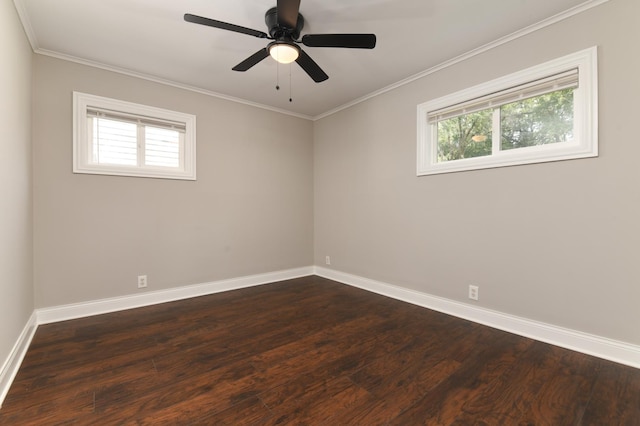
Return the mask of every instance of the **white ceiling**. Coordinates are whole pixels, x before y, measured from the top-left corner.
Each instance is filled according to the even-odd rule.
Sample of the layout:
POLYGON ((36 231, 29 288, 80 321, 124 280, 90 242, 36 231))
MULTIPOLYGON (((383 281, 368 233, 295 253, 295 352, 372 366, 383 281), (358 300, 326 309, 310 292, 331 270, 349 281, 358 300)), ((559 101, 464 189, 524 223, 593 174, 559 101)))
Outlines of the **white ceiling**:
POLYGON ((190 13, 267 32, 264 13, 276 4, 275 0, 14 0, 35 52, 94 64, 254 103, 308 117, 316 117, 526 28, 561 14, 567 14, 598 2, 591 0, 302 0, 300 10, 306 21, 302 34, 337 33, 376 33, 378 45, 373 50, 302 47, 329 76, 329 80, 315 84, 297 64, 277 66, 274 60, 267 58, 246 72, 235 72, 231 68, 267 44, 268 40, 185 22, 182 15, 190 13), (289 103, 289 72, 293 102, 289 103), (275 90, 278 73, 281 90, 275 90))

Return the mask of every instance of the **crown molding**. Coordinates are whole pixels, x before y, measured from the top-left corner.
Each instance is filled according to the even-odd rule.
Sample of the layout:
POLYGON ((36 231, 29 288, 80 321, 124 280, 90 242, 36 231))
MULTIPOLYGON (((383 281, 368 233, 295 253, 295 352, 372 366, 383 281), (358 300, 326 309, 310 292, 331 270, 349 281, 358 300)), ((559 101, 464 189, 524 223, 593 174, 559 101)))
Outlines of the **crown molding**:
POLYGON ((34 53, 83 65, 149 81, 156 83, 197 93, 212 97, 278 113, 312 121, 313 117, 274 107, 231 96, 177 82, 159 77, 122 68, 108 65, 95 61, 88 60, 44 49, 36 48, 34 53))

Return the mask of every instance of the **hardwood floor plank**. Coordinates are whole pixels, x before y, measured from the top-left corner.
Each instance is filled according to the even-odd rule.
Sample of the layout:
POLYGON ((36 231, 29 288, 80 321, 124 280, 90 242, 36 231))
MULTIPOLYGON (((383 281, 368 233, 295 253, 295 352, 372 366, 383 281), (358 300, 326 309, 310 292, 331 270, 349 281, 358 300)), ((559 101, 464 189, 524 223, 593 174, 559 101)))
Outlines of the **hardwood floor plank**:
POLYGON ((392 376, 375 388, 375 398, 370 398, 366 401, 362 401, 356 406, 349 407, 349 409, 336 412, 333 418, 338 424, 386 424, 395 418, 421 400, 428 391, 443 381, 460 367, 459 361, 445 359, 438 362, 431 360, 421 365, 412 365, 412 367, 392 376), (393 395, 393 398, 387 398, 387 395, 393 395))
POLYGON ((640 425, 640 370, 602 360, 596 384, 591 395, 589 403, 582 419, 583 424, 588 425, 606 424, 616 418, 619 425, 640 425))
POLYGON ((188 424, 267 425, 297 424, 316 425, 380 425, 395 424, 492 425, 515 424, 640 425, 640 370, 630 368, 527 339, 314 276, 42 326, 37 331, 0 412, 1 425, 188 424))
POLYGON ((291 381, 259 396, 265 405, 274 413, 274 417, 264 424, 274 425, 292 422, 303 424, 318 424, 329 420, 338 407, 347 407, 359 398, 365 397, 368 393, 344 376, 327 380, 323 375, 317 373, 306 375, 300 380, 291 381))
MULTIPOLYGON (((410 407, 416 402, 430 389, 450 375, 460 364, 453 355, 459 356, 472 346, 464 339, 456 340, 468 333, 468 324, 455 320, 461 327, 448 327, 448 334, 436 334, 429 326, 417 332, 414 327, 402 327, 409 338, 407 346, 397 345, 395 352, 389 352, 352 374, 351 378, 371 393, 369 398, 361 400, 347 411, 337 411, 332 419, 339 424, 385 424, 410 407)), ((478 338, 487 337, 477 333, 478 338)))
POLYGON ((14 407, 6 401, 0 412, 0 424, 5 425, 50 425, 57 424, 72 423, 78 418, 83 417, 87 414, 93 414, 94 410, 94 392, 78 392, 74 390, 69 390, 54 398, 37 398, 33 401, 22 404, 18 407, 14 407))
POLYGON ((530 345, 510 368, 505 369, 504 373, 495 380, 489 383, 485 390, 476 397, 465 402, 464 409, 452 424, 459 425, 464 425, 476 423, 485 424, 519 424, 520 420, 529 409, 539 390, 550 377, 555 373, 557 360, 552 355, 551 346, 537 342, 530 341, 530 345))
POLYGON ((491 344, 477 350, 473 355, 462 361, 462 365, 449 376, 428 392, 415 404, 390 422, 390 424, 400 425, 413 424, 452 424, 459 415, 465 408, 465 404, 478 395, 509 366, 514 363, 526 347, 530 345, 530 341, 504 333, 496 332, 491 344))
MULTIPOLYGON (((235 405, 224 411, 209 415, 202 420, 207 424, 224 425, 232 426, 243 425, 266 425, 274 417, 272 413, 258 397, 251 397, 235 405)), ((192 423, 193 419, 188 417, 184 423, 192 423)), ((154 425, 159 423, 155 422, 154 425)))
POLYGON ((535 422, 551 424, 580 424, 588 403, 599 372, 600 360, 561 348, 551 347, 552 357, 556 360, 555 367, 535 395, 532 395, 530 409, 521 419, 521 422, 528 423, 535 422))

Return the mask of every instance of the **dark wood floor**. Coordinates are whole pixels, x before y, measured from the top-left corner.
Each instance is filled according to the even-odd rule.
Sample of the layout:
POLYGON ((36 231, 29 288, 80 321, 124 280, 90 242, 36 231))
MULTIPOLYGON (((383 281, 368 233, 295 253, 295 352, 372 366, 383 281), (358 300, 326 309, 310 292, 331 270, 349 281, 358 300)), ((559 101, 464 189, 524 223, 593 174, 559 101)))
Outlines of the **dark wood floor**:
POLYGON ((640 425, 640 370, 627 367, 496 330, 319 278, 309 277, 279 283, 39 327, 20 370, 0 412, 0 424, 196 424, 419 425, 640 425))

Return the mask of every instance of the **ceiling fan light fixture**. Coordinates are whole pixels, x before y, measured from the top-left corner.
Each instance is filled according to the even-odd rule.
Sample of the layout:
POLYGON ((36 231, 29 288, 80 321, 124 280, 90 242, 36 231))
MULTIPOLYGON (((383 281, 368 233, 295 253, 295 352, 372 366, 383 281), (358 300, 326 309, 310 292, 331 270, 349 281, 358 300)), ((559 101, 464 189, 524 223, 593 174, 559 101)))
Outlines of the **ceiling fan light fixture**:
POLYGON ((283 42, 274 42, 269 45, 268 49, 271 56, 278 62, 284 64, 288 64, 296 60, 299 56, 299 49, 296 45, 283 42))
POLYGON ((334 34, 306 34, 299 40, 305 21, 299 10, 301 0, 276 0, 276 6, 269 9, 265 14, 265 22, 269 33, 188 13, 184 14, 184 20, 188 22, 243 34, 273 41, 250 56, 232 68, 233 71, 245 72, 271 55, 277 63, 288 64, 295 61, 311 79, 317 83, 327 80, 328 76, 314 60, 297 45, 311 47, 352 48, 359 49, 373 49, 376 44, 376 34, 360 34, 356 33, 334 34))

